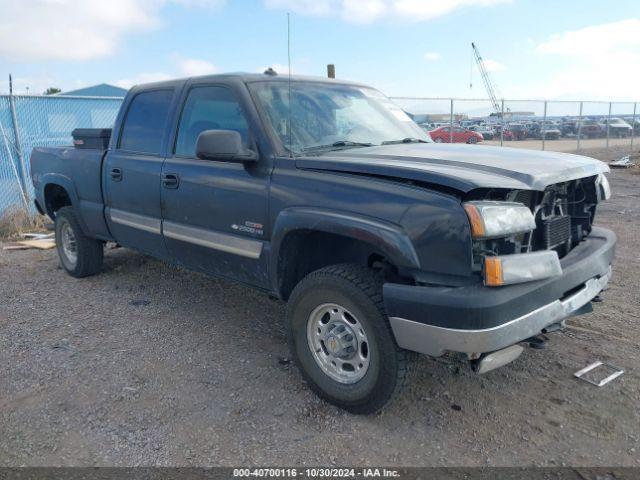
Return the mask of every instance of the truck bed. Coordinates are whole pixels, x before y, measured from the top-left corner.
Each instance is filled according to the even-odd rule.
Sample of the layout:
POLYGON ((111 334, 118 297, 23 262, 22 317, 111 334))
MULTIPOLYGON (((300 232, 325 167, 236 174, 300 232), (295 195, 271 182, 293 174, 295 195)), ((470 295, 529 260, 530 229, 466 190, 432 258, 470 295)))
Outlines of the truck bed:
POLYGON ((87 230, 104 238, 110 238, 104 218, 104 210, 102 190, 102 162, 107 150, 95 149, 79 149, 72 146, 64 146, 62 147, 35 147, 30 158, 31 173, 34 183, 37 203, 44 212, 48 211, 45 204, 43 187, 52 177, 56 177, 54 183, 63 185, 72 196, 76 197, 77 202, 73 202, 78 208, 87 230))

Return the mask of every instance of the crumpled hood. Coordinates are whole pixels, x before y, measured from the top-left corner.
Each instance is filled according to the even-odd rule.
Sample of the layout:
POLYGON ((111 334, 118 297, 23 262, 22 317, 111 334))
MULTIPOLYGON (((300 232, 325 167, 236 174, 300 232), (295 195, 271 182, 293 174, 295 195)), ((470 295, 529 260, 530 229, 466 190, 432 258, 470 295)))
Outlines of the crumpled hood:
POLYGON ((478 145, 428 143, 430 144, 404 144, 369 147, 329 152, 317 156, 296 158, 297 168, 390 177, 432 183, 456 189, 464 193, 477 188, 506 188, 510 189, 543 190, 549 185, 570 180, 592 176, 609 171, 608 165, 598 160, 578 155, 504 147, 478 145))

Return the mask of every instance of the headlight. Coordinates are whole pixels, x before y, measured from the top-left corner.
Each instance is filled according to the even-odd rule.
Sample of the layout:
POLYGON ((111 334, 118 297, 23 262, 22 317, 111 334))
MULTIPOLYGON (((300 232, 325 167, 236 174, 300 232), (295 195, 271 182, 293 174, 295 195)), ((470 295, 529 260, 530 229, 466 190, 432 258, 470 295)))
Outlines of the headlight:
POLYGON ((463 206, 469 218, 473 238, 491 238, 507 236, 516 233, 521 233, 533 230, 536 226, 534 217, 529 208, 520 203, 495 201, 474 201, 464 203, 463 206))
POLYGON ((608 200, 611 196, 611 192, 610 185, 606 176, 602 173, 597 176, 596 181, 597 197, 599 202, 601 201, 608 200))

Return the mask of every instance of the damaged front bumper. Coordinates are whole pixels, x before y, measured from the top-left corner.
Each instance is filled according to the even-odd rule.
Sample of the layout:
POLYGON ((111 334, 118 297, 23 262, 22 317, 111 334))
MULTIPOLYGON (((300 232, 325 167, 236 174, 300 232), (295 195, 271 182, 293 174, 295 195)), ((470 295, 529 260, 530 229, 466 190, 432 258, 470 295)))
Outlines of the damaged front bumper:
POLYGON ((580 312, 607 284, 611 276, 611 263, 614 253, 616 240, 615 233, 595 227, 586 240, 572 250, 561 262, 563 273, 557 277, 526 284, 495 288, 490 288, 479 285, 468 287, 428 287, 388 284, 384 285, 384 298, 392 329, 399 347, 433 356, 439 356, 449 351, 466 353, 471 358, 477 358, 481 353, 493 352, 515 344, 538 334, 544 329, 580 312))

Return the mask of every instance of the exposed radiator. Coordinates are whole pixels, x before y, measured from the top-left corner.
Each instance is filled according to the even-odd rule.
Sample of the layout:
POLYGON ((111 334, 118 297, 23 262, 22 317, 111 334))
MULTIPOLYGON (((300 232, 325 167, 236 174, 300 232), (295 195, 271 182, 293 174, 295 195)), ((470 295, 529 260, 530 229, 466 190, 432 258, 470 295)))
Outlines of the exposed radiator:
POLYGON ((541 224, 542 234, 543 248, 549 249, 565 243, 571 236, 571 217, 567 215, 564 216, 554 217, 548 219, 542 220, 541 224))

